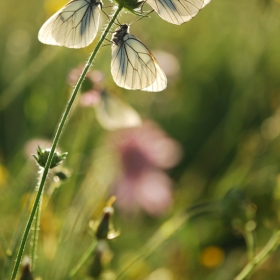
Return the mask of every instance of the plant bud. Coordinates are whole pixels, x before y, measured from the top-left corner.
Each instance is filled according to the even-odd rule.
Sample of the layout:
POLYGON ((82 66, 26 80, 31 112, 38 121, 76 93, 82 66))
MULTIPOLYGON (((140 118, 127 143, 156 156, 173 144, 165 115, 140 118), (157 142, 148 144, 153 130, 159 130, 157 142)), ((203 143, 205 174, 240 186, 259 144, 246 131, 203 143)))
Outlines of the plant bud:
POLYGON ((103 216, 100 223, 97 228, 96 233, 96 238, 99 240, 103 239, 107 239, 108 233, 109 233, 110 223, 110 219, 113 213, 113 208, 109 206, 108 206, 104 208, 103 212, 103 216))
POLYGON ((31 267, 31 262, 29 257, 27 256, 26 255, 23 259, 22 264, 22 274, 20 280, 33 280, 34 278, 31 272, 30 265, 31 267))
MULTIPOLYGON (((42 150, 39 145, 37 149, 37 157, 36 155, 32 155, 40 166, 45 168, 48 157, 50 153, 50 149, 47 149, 43 151, 42 150)), ((68 153, 59 154, 58 152, 55 152, 52 159, 50 166, 50 170, 51 169, 59 165, 61 161, 65 159, 68 153)))
POLYGON ((140 14, 136 11, 141 7, 142 4, 143 6, 144 1, 132 0, 113 0, 120 6, 121 6, 129 11, 134 14, 140 14))

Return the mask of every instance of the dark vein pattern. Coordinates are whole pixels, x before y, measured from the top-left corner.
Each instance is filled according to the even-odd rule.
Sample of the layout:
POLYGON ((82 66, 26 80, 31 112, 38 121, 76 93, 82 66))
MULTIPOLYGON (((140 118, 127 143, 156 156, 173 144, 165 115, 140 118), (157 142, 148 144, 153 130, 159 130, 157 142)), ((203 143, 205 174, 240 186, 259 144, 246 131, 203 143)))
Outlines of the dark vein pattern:
POLYGON ((97 0, 72 0, 50 18, 48 19, 42 27, 39 32, 39 40, 43 43, 47 44, 65 46, 71 48, 82 48, 88 46, 92 42, 96 35, 98 30, 99 21, 100 13, 100 8, 102 8, 102 2, 97 0))
POLYGON ((134 90, 139 89, 149 91, 160 91, 166 88, 167 82, 165 74, 158 64, 152 53, 148 50, 144 44, 132 35, 128 33, 128 25, 122 25, 113 35, 112 55, 111 68, 112 75, 117 85, 124 88, 134 90))
POLYGON ((174 24, 179 25, 186 22, 190 20, 195 16, 196 16, 199 11, 209 3, 212 1, 210 0, 147 0, 147 2, 158 14, 161 18, 169 22, 174 24))

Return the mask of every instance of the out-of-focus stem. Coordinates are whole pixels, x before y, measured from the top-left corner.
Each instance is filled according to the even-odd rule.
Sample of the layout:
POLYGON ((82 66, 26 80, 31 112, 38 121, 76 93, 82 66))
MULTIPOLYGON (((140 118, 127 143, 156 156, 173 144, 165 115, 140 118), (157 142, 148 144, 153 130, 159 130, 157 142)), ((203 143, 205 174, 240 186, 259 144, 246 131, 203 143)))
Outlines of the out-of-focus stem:
POLYGON ((42 199, 40 199, 38 209, 37 207, 36 215, 35 215, 33 228, 34 228, 32 239, 31 260, 31 269, 34 273, 36 257, 37 247, 38 238, 39 234, 40 224, 40 218, 42 203, 41 204, 42 199))
POLYGON ((87 250, 78 262, 76 266, 71 270, 67 279, 71 279, 78 271, 82 266, 88 259, 92 254, 97 244, 97 240, 93 241, 89 248, 87 250))
POLYGON ((246 242, 247 246, 248 256, 249 261, 252 261, 254 259, 256 252, 256 248, 255 235, 254 231, 246 231, 244 234, 244 235, 246 242))
POLYGON ((124 279, 128 272, 138 263, 142 260, 146 258, 150 255, 157 249, 171 236, 184 225, 189 218, 189 214, 185 213, 180 213, 175 215, 160 226, 160 227, 148 241, 140 250, 140 251, 129 259, 120 269, 116 274, 114 280, 116 279, 121 280, 119 279, 124 279))
POLYGON ((246 265, 243 269, 234 279, 235 280, 239 280, 248 279, 254 271, 255 268, 268 258, 271 253, 278 247, 280 239, 280 230, 277 231, 273 233, 273 234, 263 249, 246 265))
POLYGON ((25 228, 21 242, 19 248, 11 278, 13 280, 16 278, 24 250, 27 240, 32 224, 34 217, 40 201, 44 186, 48 173, 54 153, 58 143, 65 124, 77 94, 90 67, 95 57, 106 37, 110 29, 123 7, 119 6, 113 15, 111 19, 105 29, 102 35, 93 52, 90 56, 77 83, 69 100, 60 122, 54 138, 53 142, 46 164, 35 200, 29 217, 25 228))

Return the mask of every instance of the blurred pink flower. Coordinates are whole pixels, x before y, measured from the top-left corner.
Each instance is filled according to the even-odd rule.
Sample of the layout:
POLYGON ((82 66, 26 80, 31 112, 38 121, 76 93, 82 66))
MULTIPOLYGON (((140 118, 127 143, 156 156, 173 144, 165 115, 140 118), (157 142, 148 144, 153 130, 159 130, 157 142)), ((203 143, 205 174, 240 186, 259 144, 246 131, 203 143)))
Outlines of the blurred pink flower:
POLYGON ((164 71, 168 79, 177 77, 180 70, 180 65, 178 59, 173 54, 159 50, 153 50, 153 55, 155 56, 161 67, 164 71))
POLYGON ((80 105, 83 107, 90 107, 95 105, 99 103, 101 98, 100 93, 101 92, 93 89, 83 93, 80 98, 80 105))
POLYGON ((120 130, 115 134, 112 140, 121 162, 122 170, 120 177, 114 186, 114 190, 117 197, 116 203, 120 208, 126 212, 132 212, 139 208, 141 208, 149 214, 153 216, 157 216, 166 212, 172 203, 172 181, 162 169, 167 169, 176 165, 181 157, 181 147, 176 141, 168 136, 154 123, 150 121, 145 121, 141 127, 131 128, 120 130))
MULTIPOLYGON (((74 86, 75 86, 81 74, 84 67, 84 65, 79 65, 78 67, 71 69, 67 77, 67 81, 69 85, 74 86)), ((94 70, 95 71, 90 71, 86 74, 86 78, 87 78, 94 84, 100 85, 103 81, 104 80, 104 76, 102 72, 94 70)))
POLYGON ((33 158, 34 153, 36 155, 37 153, 37 149, 39 145, 42 149, 46 149, 51 147, 52 143, 50 140, 42 139, 38 138, 34 138, 27 141, 24 146, 24 153, 27 158, 33 161, 34 161, 34 156, 33 158))
MULTIPOLYGON (((80 106, 85 107, 93 107, 95 111, 96 115, 96 119, 99 123, 101 127, 107 130, 115 130, 126 127, 132 127, 137 126, 141 124, 141 118, 137 112, 128 104, 123 100, 117 96, 108 92, 104 87, 103 83, 104 79, 103 73, 99 71, 89 71, 86 75, 85 79, 81 87, 80 106)), ((82 72, 84 66, 81 65, 76 68, 72 69, 69 73, 67 77, 68 84, 71 86, 75 86, 82 72)))
MULTIPOLYGON (((89 71, 86 75, 86 76, 81 88, 81 92, 82 94, 80 100, 80 105, 84 107, 94 106, 94 105, 98 104, 101 98, 101 92, 103 89, 103 84, 104 76, 102 72, 98 71, 89 71)), ((84 65, 81 65, 76 68, 72 69, 69 73, 67 77, 67 81, 70 86, 75 86, 81 74, 84 67, 84 65)))

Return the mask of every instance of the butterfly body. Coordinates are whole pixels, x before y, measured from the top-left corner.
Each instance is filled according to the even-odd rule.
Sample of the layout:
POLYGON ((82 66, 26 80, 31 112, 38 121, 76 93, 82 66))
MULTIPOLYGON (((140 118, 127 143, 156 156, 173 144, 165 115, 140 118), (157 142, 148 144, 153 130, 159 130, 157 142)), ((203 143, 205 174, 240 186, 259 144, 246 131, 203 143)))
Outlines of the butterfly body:
POLYGON ((113 34, 112 42, 113 40, 112 51, 111 72, 116 84, 123 88, 136 90, 138 89, 148 91, 161 91, 166 88, 167 83, 166 76, 153 55, 141 41, 129 33, 129 29, 128 25, 124 24, 113 34))
POLYGON ((122 27, 115 31, 115 33, 114 33, 112 41, 117 45, 122 44, 120 43, 124 43, 124 35, 125 37, 128 33, 129 28, 128 25, 124 24, 123 23, 122 27))

